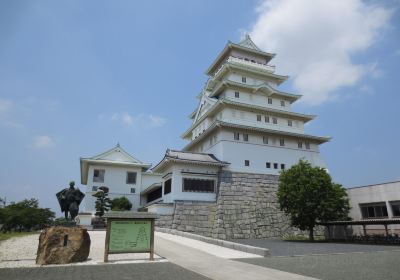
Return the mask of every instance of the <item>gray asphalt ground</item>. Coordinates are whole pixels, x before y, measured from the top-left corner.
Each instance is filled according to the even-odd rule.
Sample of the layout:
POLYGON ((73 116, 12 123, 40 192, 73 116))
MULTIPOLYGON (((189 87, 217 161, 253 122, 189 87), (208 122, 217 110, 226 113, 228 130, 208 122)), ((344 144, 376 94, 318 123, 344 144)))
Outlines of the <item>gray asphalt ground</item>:
POLYGON ((234 242, 270 249, 271 256, 295 256, 300 255, 323 254, 347 253, 354 252, 371 252, 400 250, 400 246, 372 245, 342 243, 313 242, 301 241, 285 241, 277 239, 235 239, 234 242))
POLYGON ((325 280, 396 280, 400 279, 400 252, 389 251, 383 252, 347 253, 346 254, 326 255, 317 256, 312 255, 297 257, 275 257, 251 259, 237 259, 240 261, 261 266, 298 274, 325 280))
POLYGON ((160 279, 167 280, 210 280, 207 278, 171 263, 141 263, 139 264, 116 264, 91 266, 87 265, 77 266, 66 266, 39 268, 14 268, 0 269, 0 280, 7 280, 79 280, 83 279, 88 280, 100 280, 104 279, 109 280, 135 279, 146 280, 156 280, 160 279))

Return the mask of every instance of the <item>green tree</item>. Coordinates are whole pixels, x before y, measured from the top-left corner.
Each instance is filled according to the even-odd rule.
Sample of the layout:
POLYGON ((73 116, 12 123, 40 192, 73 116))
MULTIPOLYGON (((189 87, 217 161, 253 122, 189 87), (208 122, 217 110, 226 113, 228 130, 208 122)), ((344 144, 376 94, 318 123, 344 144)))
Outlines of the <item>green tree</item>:
POLYGON ((109 211, 111 207, 111 201, 109 197, 108 198, 109 189, 108 187, 102 186, 103 187, 99 187, 99 189, 93 196, 97 198, 95 204, 96 213, 95 214, 96 216, 101 217, 103 216, 105 212, 109 211))
POLYGON ((39 203, 37 199, 31 198, 33 199, 26 199, 22 201, 16 203, 12 202, 7 206, 1 209, 0 210, 0 224, 4 224, 2 230, 5 231, 17 230, 20 231, 24 230, 29 231, 33 229, 41 229, 52 224, 55 214, 48 208, 40 208, 39 203))
POLYGON ((289 170, 283 170, 280 175, 279 189, 277 194, 281 209, 290 216, 292 225, 302 230, 308 230, 310 242, 314 240, 314 228, 317 222, 323 222, 337 220, 347 220, 350 207, 346 191, 341 185, 333 183, 331 177, 324 168, 316 167, 312 167, 310 163, 304 160, 300 160, 298 164, 294 165, 289 170))
POLYGON ((111 210, 116 211, 128 211, 132 209, 132 203, 125 197, 120 197, 112 200, 111 210))

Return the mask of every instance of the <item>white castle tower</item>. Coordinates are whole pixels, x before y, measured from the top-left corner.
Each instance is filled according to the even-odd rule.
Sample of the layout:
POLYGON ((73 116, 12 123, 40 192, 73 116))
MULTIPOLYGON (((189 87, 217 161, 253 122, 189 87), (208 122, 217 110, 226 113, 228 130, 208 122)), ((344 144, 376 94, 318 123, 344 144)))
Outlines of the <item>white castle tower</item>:
POLYGON ((291 105, 302 96, 284 92, 276 88, 289 78, 275 73, 275 66, 268 65, 275 55, 259 49, 247 34, 245 39, 238 44, 229 42, 207 70, 209 79, 199 97, 199 105, 190 116, 193 122, 189 129, 181 136, 191 142, 182 150, 186 151, 212 154, 221 161, 231 163, 223 169, 235 172, 240 172, 270 174, 278 174, 281 169, 288 168, 303 158, 315 166, 326 167, 319 153, 319 145, 330 140, 330 137, 322 137, 305 134, 304 129, 305 124, 316 117, 291 111, 291 105))

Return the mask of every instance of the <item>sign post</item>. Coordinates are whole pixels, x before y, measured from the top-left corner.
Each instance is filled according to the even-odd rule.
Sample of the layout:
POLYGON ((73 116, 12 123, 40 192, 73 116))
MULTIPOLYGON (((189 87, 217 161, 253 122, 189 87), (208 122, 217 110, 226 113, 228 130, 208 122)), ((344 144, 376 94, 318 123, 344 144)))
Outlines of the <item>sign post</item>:
POLYGON ((143 212, 111 212, 105 214, 104 217, 107 218, 107 225, 104 256, 104 262, 108 262, 108 255, 111 254, 140 253, 150 253, 150 261, 154 260, 154 221, 156 217, 156 214, 143 212))

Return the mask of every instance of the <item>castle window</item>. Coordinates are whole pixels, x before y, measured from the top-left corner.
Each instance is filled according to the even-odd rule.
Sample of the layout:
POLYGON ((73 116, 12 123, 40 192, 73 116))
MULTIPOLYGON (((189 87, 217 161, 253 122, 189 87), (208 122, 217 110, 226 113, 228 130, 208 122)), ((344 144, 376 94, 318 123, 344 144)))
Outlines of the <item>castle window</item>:
POLYGON ((284 170, 285 168, 285 164, 281 164, 281 169, 284 170))
POLYGON ((250 161, 249 160, 245 160, 245 166, 250 166, 250 161))
POLYGON ((266 162, 266 168, 271 168, 271 163, 270 162, 266 162))
POLYGON ((92 192, 96 192, 98 189, 98 187, 96 186, 92 186, 92 192))
POLYGON ((235 132, 234 133, 234 140, 239 140, 239 133, 235 132))
POLYGON ((270 120, 269 116, 265 116, 265 122, 269 123, 270 121, 270 120))
POLYGON ((131 188, 130 190, 131 191, 129 192, 134 194, 136 191, 136 189, 135 188, 131 188))
POLYGON ((273 124, 277 124, 277 118, 275 117, 273 117, 273 124))
POLYGON ((93 180, 93 182, 97 182, 104 183, 104 179, 105 171, 104 169, 94 169, 93 180))
POLYGON ((284 107, 285 107, 285 101, 281 100, 283 101, 280 101, 281 106, 284 107))
POLYGON ((186 192, 201 192, 214 193, 214 188, 215 182, 214 180, 206 179, 185 178, 183 178, 183 179, 183 191, 186 192))
POLYGON ((305 145, 306 149, 310 149, 310 144, 307 140, 305 143, 305 145))
POLYGON ((274 169, 278 169, 278 163, 274 163, 273 166, 274 164, 274 169))
POLYGON ((268 137, 264 136, 263 137, 263 142, 264 144, 268 144, 268 137))
POLYGON ((298 141, 298 148, 302 149, 303 145, 303 142, 302 141, 298 141))
POLYGON ((164 184, 164 195, 170 193, 171 191, 172 179, 169 179, 165 181, 164 184))
POLYGON ((285 146, 285 142, 284 139, 280 139, 280 146, 285 146))
POLYGON ((240 94, 237 90, 235 93, 235 98, 239 98, 240 94))
POLYGON ((127 172, 126 180, 126 184, 136 184, 136 180, 137 174, 136 172, 127 172))
POLYGON ((272 104, 272 98, 268 98, 268 104, 272 104))
POLYGON ((257 115, 257 121, 261 122, 261 115, 257 115))
POLYGON ((249 135, 247 134, 243 134, 243 140, 247 142, 248 140, 249 142, 249 135))
POLYGON ((288 126, 292 127, 292 120, 288 120, 288 126))
POLYGON ((245 83, 247 82, 246 77, 242 77, 242 82, 245 83))

